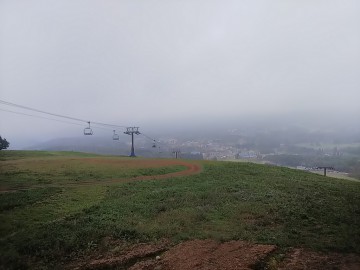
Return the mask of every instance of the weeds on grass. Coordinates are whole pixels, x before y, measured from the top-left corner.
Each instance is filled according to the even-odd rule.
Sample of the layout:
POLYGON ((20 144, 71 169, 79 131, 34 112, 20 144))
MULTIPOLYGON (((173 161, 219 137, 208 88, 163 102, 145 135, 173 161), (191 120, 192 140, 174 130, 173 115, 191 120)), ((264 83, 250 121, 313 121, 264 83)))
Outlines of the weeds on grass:
MULTIPOLYGON (((319 250, 332 250, 348 252, 360 252, 360 183, 334 179, 289 169, 244 163, 204 162, 204 169, 201 174, 179 178, 118 184, 110 187, 102 187, 65 188, 60 191, 54 190, 19 196, 20 204, 6 202, 10 197, 4 197, 1 202, 5 202, 3 206, 2 218, 7 221, 17 219, 16 227, 20 228, 27 224, 27 230, 18 232, 0 243, 1 259, 7 261, 3 264, 16 269, 23 258, 32 257, 36 259, 34 264, 45 265, 50 268, 55 262, 66 261, 93 252, 101 247, 103 239, 107 238, 132 243, 167 238, 177 241, 198 238, 211 238, 221 240, 247 240, 260 243, 275 244, 282 248, 290 246, 303 247, 319 250), (52 213, 45 216, 45 212, 52 213), (21 218, 24 213, 29 213, 21 218)), ((140 174, 149 173, 144 167, 140 174)), ((15 232, 10 230, 5 235, 15 232)))
POLYGON ((66 186, 67 184, 94 181, 99 182, 114 179, 124 179, 142 176, 148 176, 165 174, 184 170, 184 167, 178 165, 165 167, 143 168, 134 168, 123 166, 120 158, 105 158, 112 162, 93 165, 90 159, 70 159, 62 156, 61 158, 43 159, 33 159, 11 160, 0 164, 0 186, 2 189, 23 188, 28 188, 32 186, 47 185, 66 186))

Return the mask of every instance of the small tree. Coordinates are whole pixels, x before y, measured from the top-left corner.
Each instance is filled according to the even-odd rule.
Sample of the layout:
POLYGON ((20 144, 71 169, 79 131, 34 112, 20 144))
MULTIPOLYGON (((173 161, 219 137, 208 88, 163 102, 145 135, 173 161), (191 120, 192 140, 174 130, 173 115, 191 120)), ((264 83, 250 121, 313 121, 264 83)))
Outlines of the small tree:
POLYGON ((8 148, 10 144, 9 143, 5 138, 3 140, 1 136, 0 135, 0 150, 5 149, 7 149, 8 148))

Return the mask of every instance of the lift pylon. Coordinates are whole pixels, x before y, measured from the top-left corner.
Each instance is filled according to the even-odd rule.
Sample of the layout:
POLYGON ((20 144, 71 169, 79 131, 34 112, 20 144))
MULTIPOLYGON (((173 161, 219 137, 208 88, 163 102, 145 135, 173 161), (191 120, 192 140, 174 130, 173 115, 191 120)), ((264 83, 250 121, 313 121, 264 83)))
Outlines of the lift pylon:
POLYGON ((138 135, 141 133, 138 131, 139 127, 126 127, 127 131, 124 132, 124 134, 131 135, 132 139, 131 150, 130 157, 136 157, 134 149, 134 134, 138 135))

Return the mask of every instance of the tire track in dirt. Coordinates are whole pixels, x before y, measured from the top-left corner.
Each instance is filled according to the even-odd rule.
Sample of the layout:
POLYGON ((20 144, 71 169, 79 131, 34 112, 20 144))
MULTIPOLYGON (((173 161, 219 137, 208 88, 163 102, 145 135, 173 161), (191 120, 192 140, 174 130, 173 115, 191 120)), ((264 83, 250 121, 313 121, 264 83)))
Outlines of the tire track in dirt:
MULTIPOLYGON (((176 166, 178 165, 186 167, 186 169, 181 171, 158 175, 140 176, 133 177, 129 178, 121 178, 98 180, 100 179, 92 180, 87 180, 76 183, 37 185, 12 188, 6 188, 0 187, 0 193, 10 192, 14 192, 20 190, 25 190, 37 188, 52 187, 77 187, 95 185, 108 185, 112 184, 130 182, 137 181, 154 180, 158 180, 177 177, 187 176, 197 174, 202 171, 202 166, 198 164, 180 160, 160 160, 156 161, 152 160, 140 160, 138 163, 139 167, 137 168, 142 168, 139 166, 152 167, 163 167, 176 166)), ((92 160, 92 161, 106 164, 106 162, 98 160, 92 160)), ((137 161, 133 161, 130 163, 137 163, 137 161)))

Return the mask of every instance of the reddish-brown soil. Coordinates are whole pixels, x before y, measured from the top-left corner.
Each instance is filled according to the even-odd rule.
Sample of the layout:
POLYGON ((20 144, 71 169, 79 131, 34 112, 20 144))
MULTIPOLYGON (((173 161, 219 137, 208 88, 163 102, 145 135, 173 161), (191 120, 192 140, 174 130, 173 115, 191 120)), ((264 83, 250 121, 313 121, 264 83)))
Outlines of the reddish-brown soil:
POLYGON ((157 161, 156 166, 161 167, 173 166, 180 165, 186 167, 186 170, 181 171, 162 175, 150 176, 142 176, 133 178, 133 180, 137 180, 158 179, 163 179, 173 177, 184 176, 196 174, 201 172, 202 168, 199 164, 195 163, 192 163, 179 160, 162 160, 161 162, 157 161))
MULTIPOLYGON (((241 241, 233 241, 222 243, 217 242, 213 240, 194 240, 192 241, 184 242, 167 251, 160 257, 158 269, 190 270, 201 269, 226 269, 230 270, 234 269, 252 269, 256 262, 264 258, 269 253, 275 250, 276 247, 272 245, 256 245, 241 241)), ((138 269, 145 269, 140 265, 134 265, 133 270, 138 269)))
POLYGON ((286 255, 284 260, 278 265, 278 270, 285 270, 290 269, 294 270, 313 269, 318 270, 322 269, 341 270, 360 270, 360 255, 356 254, 323 253, 317 252, 297 248, 294 248, 289 251, 286 255))
POLYGON ((356 270, 360 269, 360 255, 353 254, 325 253, 314 252, 303 249, 291 249, 282 255, 282 259, 279 262, 279 256, 274 255, 278 252, 276 246, 272 245, 253 244, 245 241, 240 241, 218 242, 214 240, 191 240, 172 246, 169 242, 165 241, 155 244, 139 244, 126 248, 120 253, 116 254, 100 255, 98 258, 85 260, 69 265, 67 269, 118 269, 141 270, 238 270, 258 269, 301 270, 307 269, 316 270, 330 269, 349 270, 356 270))
POLYGON ((193 240, 184 242, 172 247, 168 242, 163 242, 157 245, 149 244, 136 245, 116 256, 110 256, 93 260, 89 262, 81 263, 76 266, 72 265, 71 268, 76 269, 113 269, 150 270, 168 270, 166 269, 179 270, 214 269, 251 269, 260 260, 265 258, 268 254, 277 248, 272 245, 258 245, 240 241, 233 241, 222 243, 212 240, 193 240))

